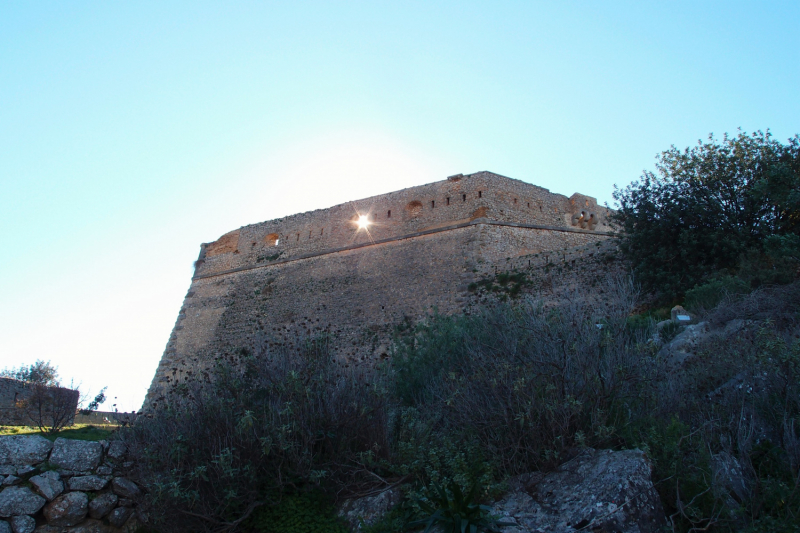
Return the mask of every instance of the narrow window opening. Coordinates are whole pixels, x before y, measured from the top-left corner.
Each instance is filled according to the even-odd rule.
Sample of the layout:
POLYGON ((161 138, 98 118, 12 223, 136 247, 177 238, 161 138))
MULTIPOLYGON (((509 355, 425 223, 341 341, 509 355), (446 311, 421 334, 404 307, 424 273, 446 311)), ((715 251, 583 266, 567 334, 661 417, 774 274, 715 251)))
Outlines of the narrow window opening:
POLYGON ((517 198, 514 198, 513 203, 516 204, 517 204, 517 198))
POLYGON ((462 201, 465 202, 466 200, 467 195, 466 194, 462 194, 462 201))
POLYGON ((527 205, 528 208, 530 208, 530 202, 528 202, 527 205))
POLYGON ((387 218, 391 218, 391 210, 388 210, 387 214, 387 218))
POLYGON ((539 205, 540 211, 541 213, 543 211, 542 206, 543 205, 539 205))
POLYGON ((322 228, 320 232, 321 237, 322 236, 324 232, 324 228, 322 228))
POLYGON ((298 232, 297 237, 296 241, 297 240, 299 243, 299 239, 300 235, 298 232))
POLYGON ((435 208, 435 201, 433 200, 432 199, 431 204, 432 209, 435 208))
POLYGON ((309 239, 313 238, 312 237, 312 231, 309 231, 309 239))
POLYGON ((478 198, 482 198, 482 191, 478 191, 478 198))
POLYGON ((447 197, 446 200, 446 205, 450 205, 450 197, 447 197))

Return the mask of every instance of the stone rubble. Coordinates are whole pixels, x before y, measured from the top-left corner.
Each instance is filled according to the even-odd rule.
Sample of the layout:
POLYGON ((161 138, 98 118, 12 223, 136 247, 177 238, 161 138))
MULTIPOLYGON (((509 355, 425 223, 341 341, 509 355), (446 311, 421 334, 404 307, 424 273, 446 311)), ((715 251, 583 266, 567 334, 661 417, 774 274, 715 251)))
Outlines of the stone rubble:
POLYGON ((0 533, 131 533, 138 528, 140 513, 136 503, 142 492, 137 485, 125 476, 132 463, 125 460, 127 451, 122 442, 91 442, 57 438, 54 444, 40 436, 13 435, 0 437, 0 533))

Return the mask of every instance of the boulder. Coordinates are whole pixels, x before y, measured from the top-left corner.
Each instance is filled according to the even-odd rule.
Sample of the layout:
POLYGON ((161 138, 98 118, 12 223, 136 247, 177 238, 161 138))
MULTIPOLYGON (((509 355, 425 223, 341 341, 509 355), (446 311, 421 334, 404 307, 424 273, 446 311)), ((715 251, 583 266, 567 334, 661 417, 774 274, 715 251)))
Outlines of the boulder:
POLYGON ((0 464, 0 477, 9 475, 13 475, 16 474, 16 468, 14 465, 6 464, 0 464))
POLYGON ((113 473, 113 469, 111 466, 105 465, 101 465, 96 469, 96 473, 99 475, 104 475, 102 476, 110 475, 113 473))
POLYGON ((112 482, 112 491, 116 494, 121 497, 135 500, 140 493, 140 490, 135 483, 123 477, 115 477, 112 482))
POLYGON ((709 338, 711 329, 709 323, 704 321, 697 324, 688 326, 670 342, 661 348, 659 352, 659 356, 663 357, 673 366, 682 366, 686 360, 693 356, 701 344, 709 338))
POLYGON ((85 491, 97 491, 103 489, 108 484, 108 480, 94 475, 89 475, 87 476, 79 476, 70 478, 68 483, 70 490, 85 491))
POLYGON ((549 474, 528 476, 522 489, 518 486, 493 506, 493 513, 505 521, 518 524, 502 529, 506 533, 525 533, 533 531, 545 531, 555 533, 566 533, 578 530, 629 533, 656 533, 662 531, 666 521, 659 497, 650 479, 651 467, 643 452, 637 450, 613 451, 588 449, 549 474))
POLYGON ((18 477, 13 475, 8 475, 10 476, 6 476, 2 483, 3 486, 10 486, 19 484, 22 480, 18 477))
POLYGON ((55 441, 50 458, 51 463, 63 469, 82 472, 94 470, 99 465, 102 458, 102 447, 99 442, 83 441, 59 438, 55 441))
POLYGON ((33 484, 40 494, 44 496, 50 502, 64 491, 64 483, 62 482, 58 473, 53 471, 49 471, 33 477, 28 480, 33 484))
POLYGON ((133 513, 133 509, 122 507, 120 507, 115 509, 109 514, 108 518, 108 522, 113 526, 118 528, 122 528, 128 520, 133 513))
POLYGON ((730 510, 734 511, 739 508, 739 504, 752 498, 752 480, 736 457, 727 452, 721 452, 711 456, 712 478, 712 487, 715 496, 726 503, 730 510))
POLYGON ((34 493, 27 487, 9 487, 0 492, 0 517, 7 517, 23 515, 32 515, 39 511, 46 502, 44 498, 34 493))
POLYGON ((43 437, 36 435, 12 435, 8 436, 0 436, 0 464, 13 465, 31 465, 40 463, 48 459, 48 455, 53 447, 53 443, 43 437))
POLYGON ((36 526, 36 522, 34 518, 30 516, 26 515, 21 515, 19 516, 15 516, 10 519, 10 523, 13 533, 33 533, 36 526))
POLYGON ((107 515, 117 504, 118 500, 117 496, 111 493, 106 493, 98 496, 89 503, 89 515, 93 518, 100 519, 107 515))
POLYGON ((81 522, 86 516, 88 512, 88 498, 86 494, 82 492, 71 492, 58 497, 44 507, 44 515, 49 525, 58 527, 63 526, 74 526, 81 522))
POLYGON ((362 530, 362 524, 368 526, 373 524, 379 520, 395 506, 399 503, 402 498, 402 494, 400 490, 395 488, 390 488, 376 495, 353 499, 344 501, 338 512, 339 516, 343 518, 348 524, 353 532, 362 530))
POLYGON ((12 533, 10 524, 4 520, 0 520, 0 533, 12 533))

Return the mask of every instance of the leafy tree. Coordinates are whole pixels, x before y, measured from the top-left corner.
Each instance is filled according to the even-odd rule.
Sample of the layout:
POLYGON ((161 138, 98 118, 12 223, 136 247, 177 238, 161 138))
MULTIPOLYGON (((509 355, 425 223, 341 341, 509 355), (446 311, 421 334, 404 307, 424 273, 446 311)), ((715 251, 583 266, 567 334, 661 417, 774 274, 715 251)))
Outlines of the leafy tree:
POLYGON ((11 378, 30 383, 48 386, 57 386, 61 383, 58 373, 58 367, 52 365, 50 361, 38 360, 29 366, 21 366, 18 368, 6 368, 0 371, 0 376, 3 377, 11 378))
POLYGON ((615 188, 614 197, 618 205, 614 220, 622 231, 620 245, 642 284, 667 299, 679 297, 687 290, 718 274, 740 272, 744 256, 756 256, 755 264, 772 266, 775 261, 798 261, 800 247, 800 136, 791 137, 786 144, 775 141, 770 132, 740 133, 735 137, 724 136, 721 142, 710 135, 708 141, 682 151, 673 147, 658 156, 657 173, 645 171, 640 180, 623 189, 615 188))

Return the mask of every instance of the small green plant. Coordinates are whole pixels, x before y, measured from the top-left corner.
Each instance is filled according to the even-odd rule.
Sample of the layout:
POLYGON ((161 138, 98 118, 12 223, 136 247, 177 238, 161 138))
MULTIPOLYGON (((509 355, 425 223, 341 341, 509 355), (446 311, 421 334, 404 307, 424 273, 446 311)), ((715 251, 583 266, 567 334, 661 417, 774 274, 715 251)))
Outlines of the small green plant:
POLYGON ((497 517, 490 514, 490 507, 476 503, 475 500, 480 491, 478 483, 473 484, 467 495, 463 494, 457 483, 451 482, 447 490, 441 486, 434 486, 429 502, 418 500, 418 506, 430 515, 426 518, 410 522, 407 527, 413 529, 425 526, 424 533, 428 533, 435 527, 445 533, 465 533, 494 532, 499 531, 499 527, 516 525, 515 523, 499 521, 497 517))
POLYGON ((257 258, 257 262, 269 262, 274 261, 280 258, 283 254, 283 252, 278 252, 278 253, 270 255, 262 255, 257 258))
POLYGON ((333 506, 320 494, 313 493, 290 496, 277 505, 269 507, 263 507, 254 513, 251 523, 253 530, 262 533, 347 533, 347 529, 342 520, 336 516, 333 506))

